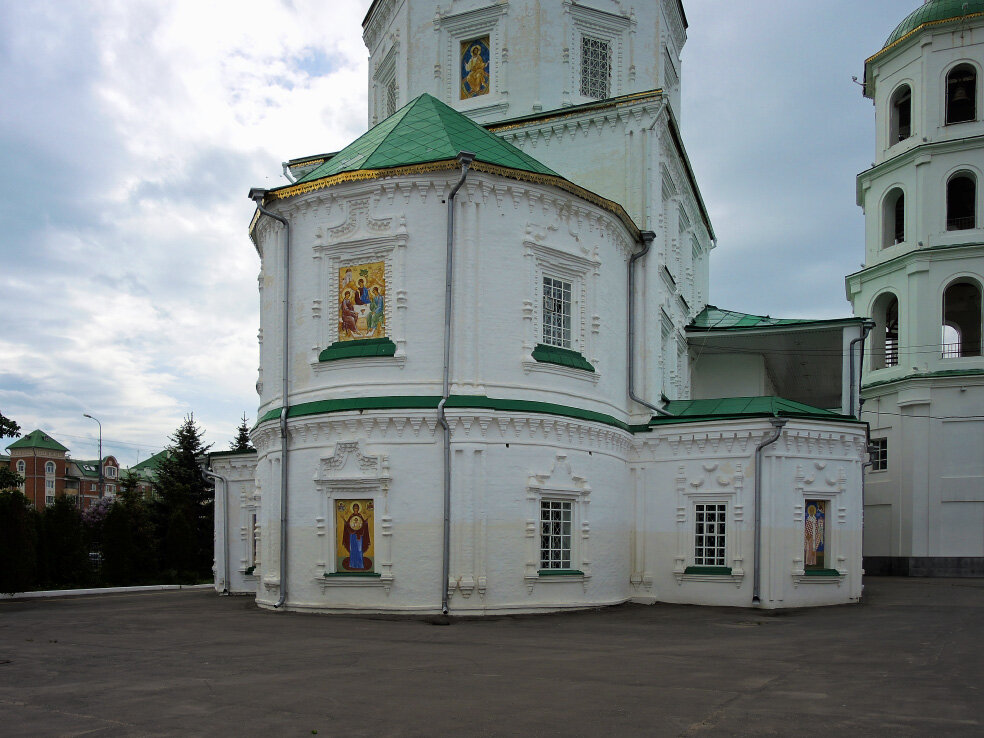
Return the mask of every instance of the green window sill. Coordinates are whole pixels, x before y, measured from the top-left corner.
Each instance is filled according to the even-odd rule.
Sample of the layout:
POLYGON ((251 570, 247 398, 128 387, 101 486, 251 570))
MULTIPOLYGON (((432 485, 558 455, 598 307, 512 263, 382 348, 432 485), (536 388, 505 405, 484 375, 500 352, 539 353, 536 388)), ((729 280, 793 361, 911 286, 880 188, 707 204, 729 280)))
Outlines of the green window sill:
POLYGON ((835 569, 806 569, 804 573, 805 576, 830 577, 835 577, 840 576, 840 572, 835 569))
POLYGON ((732 568, 724 566, 687 566, 684 572, 685 575, 732 575, 732 568))
POLYGON ((572 350, 542 344, 538 344, 534 349, 532 353, 532 358, 538 362, 554 364, 571 368, 584 370, 594 373, 595 369, 580 353, 572 350))
POLYGON ((537 571, 539 576, 583 576, 583 571, 572 569, 541 569, 537 571))
POLYGON ((380 578, 382 574, 371 572, 326 572, 324 575, 325 578, 348 578, 353 577, 376 578, 380 578))
POLYGON ((319 361, 325 362, 351 358, 370 357, 381 357, 394 356, 397 347, 390 338, 380 338, 345 341, 336 341, 319 353, 319 361))

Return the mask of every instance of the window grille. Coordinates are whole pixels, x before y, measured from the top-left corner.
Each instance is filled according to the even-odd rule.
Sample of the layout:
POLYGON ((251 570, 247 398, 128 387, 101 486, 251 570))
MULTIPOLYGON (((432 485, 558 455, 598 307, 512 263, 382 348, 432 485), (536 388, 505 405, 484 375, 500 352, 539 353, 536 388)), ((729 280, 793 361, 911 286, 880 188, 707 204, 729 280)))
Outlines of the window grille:
POLYGON ((388 117, 394 114, 397 109, 397 89, 395 76, 386 83, 385 89, 386 115, 388 117))
POLYGON ((695 506, 696 523, 695 528, 695 554, 694 563, 698 566, 726 566, 725 541, 725 526, 726 504, 710 504, 702 503, 695 506))
POLYGON ((572 349, 571 325, 572 284, 555 278, 543 276, 543 343, 549 345, 567 349, 572 349))
POLYGON ((887 438, 873 438, 869 447, 870 460, 872 465, 871 468, 874 471, 883 471, 887 470, 887 438))
POLYGON ((584 96, 602 99, 610 98, 611 62, 611 47, 608 42, 587 36, 582 36, 581 51, 581 70, 580 93, 584 96))
POLYGON ((573 505, 572 501, 550 500, 541 500, 541 534, 540 569, 571 569, 572 523, 572 513, 573 505))

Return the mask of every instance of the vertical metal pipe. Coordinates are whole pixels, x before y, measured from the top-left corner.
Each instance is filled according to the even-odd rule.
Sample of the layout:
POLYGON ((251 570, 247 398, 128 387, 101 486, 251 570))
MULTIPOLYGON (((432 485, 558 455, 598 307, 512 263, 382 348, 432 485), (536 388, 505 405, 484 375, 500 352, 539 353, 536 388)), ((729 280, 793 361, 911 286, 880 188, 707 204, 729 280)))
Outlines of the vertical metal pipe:
POLYGON ((648 408, 658 415, 671 416, 672 414, 661 408, 648 402, 637 395, 634 390, 634 311, 635 294, 634 273, 635 263, 649 252, 655 233, 651 231, 642 231, 640 235, 643 246, 642 250, 632 255, 629 262, 628 269, 627 302, 628 307, 627 328, 627 374, 628 394, 630 399, 648 408))
POLYGON ((450 359, 452 302, 453 292, 454 197, 464 182, 475 155, 471 152, 461 151, 456 158, 461 165, 461 176, 448 195, 447 202, 446 278, 445 291, 445 312, 442 396, 438 406, 438 418, 443 430, 443 462, 444 480, 443 521, 442 586, 441 612, 446 616, 449 610, 448 593, 448 586, 450 574, 450 526, 451 480, 450 430, 445 413, 445 406, 449 397, 450 379, 450 359))
POLYGON ((753 605, 760 605, 762 529, 762 453, 765 448, 774 443, 780 438, 783 428, 788 420, 784 418, 774 417, 769 420, 774 429, 773 434, 768 438, 757 445, 755 453, 754 486, 754 531, 753 596, 752 601, 753 605))
MULTIPOLYGON (((201 470, 205 476, 222 482, 223 487, 222 508, 223 542, 223 591, 226 595, 231 593, 230 585, 229 542, 229 483, 227 478, 212 471, 207 466, 201 470)), ((210 457, 206 463, 210 466, 211 461, 210 457)))

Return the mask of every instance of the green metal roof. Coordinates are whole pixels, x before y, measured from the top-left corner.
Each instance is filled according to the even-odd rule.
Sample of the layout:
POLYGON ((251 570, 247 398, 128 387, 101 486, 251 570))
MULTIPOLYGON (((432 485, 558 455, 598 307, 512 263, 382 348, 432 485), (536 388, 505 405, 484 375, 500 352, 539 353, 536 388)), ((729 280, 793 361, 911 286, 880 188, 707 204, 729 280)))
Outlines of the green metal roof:
POLYGON ((822 420, 835 420, 856 421, 855 418, 790 400, 771 396, 724 398, 693 400, 677 400, 669 402, 664 409, 673 416, 656 416, 650 421, 649 426, 690 421, 751 417, 781 417, 814 418, 822 420))
POLYGON ((374 169, 382 169, 455 159, 460 151, 474 152, 477 161, 523 171, 559 177, 557 173, 430 95, 422 94, 388 118, 378 124, 326 162, 299 179, 297 183, 304 183, 347 172, 374 169))
POLYGON ((131 472, 155 471, 162 460, 167 457, 168 453, 167 449, 166 449, 153 455, 144 461, 140 462, 129 468, 131 472))
POLYGON ((782 319, 742 313, 735 311, 724 310, 708 304, 693 320, 687 327, 688 331, 732 330, 746 330, 760 328, 769 328, 785 326, 799 326, 861 322, 863 318, 815 319, 782 319))
POLYGON ((7 447, 7 449, 15 449, 34 448, 67 452, 69 449, 62 445, 45 433, 39 429, 33 431, 7 447))
POLYGON ((984 12, 984 0, 933 0, 922 5, 906 17, 895 29, 885 42, 883 48, 887 48, 922 26, 929 23, 936 23, 958 18, 967 15, 984 12))

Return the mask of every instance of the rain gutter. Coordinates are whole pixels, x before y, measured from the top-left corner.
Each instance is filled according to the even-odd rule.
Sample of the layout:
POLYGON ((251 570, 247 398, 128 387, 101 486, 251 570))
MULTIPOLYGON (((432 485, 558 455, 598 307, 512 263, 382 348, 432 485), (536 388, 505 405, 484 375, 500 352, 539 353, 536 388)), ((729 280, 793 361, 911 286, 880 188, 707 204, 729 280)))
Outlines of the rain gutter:
POLYGON ((780 438, 783 428, 787 422, 787 418, 771 417, 770 422, 774 429, 771 436, 757 445, 755 452, 754 483, 754 539, 753 590, 752 605, 760 605, 762 530, 762 466, 763 450, 768 446, 774 443, 780 438))
POLYGON ((849 345, 850 363, 849 415, 860 418, 860 397, 858 404, 858 414, 855 416, 855 370, 854 347, 856 343, 861 343, 857 375, 857 379, 858 393, 860 390, 860 376, 863 368, 864 342, 868 334, 876 325, 874 321, 866 320, 861 324, 862 331, 860 336, 852 340, 849 345))
POLYGON ((444 499, 443 506, 442 604, 441 608, 442 614, 447 615, 449 611, 450 548, 451 463, 450 446, 450 429, 445 412, 445 406, 450 396, 450 358, 452 302, 454 225, 454 200, 458 191, 463 184, 475 155, 470 152, 462 151, 457 154, 457 159, 461 166, 461 175, 447 197, 447 226, 444 342, 442 396, 438 406, 438 420, 443 430, 444 499))
MULTIPOLYGON (((229 543, 229 483, 227 478, 210 470, 208 467, 203 467, 202 472, 205 476, 222 482, 223 488, 222 504, 223 556, 223 594, 231 594, 230 586, 229 543)), ((210 457, 207 462, 210 467, 211 462, 210 457)))
POLYGON ((634 340, 635 264, 648 253, 655 236, 654 231, 640 231, 643 249, 630 257, 628 272, 627 299, 628 310, 627 329, 627 378, 628 392, 630 399, 648 408, 658 415, 669 417, 674 416, 664 409, 648 402, 637 395, 634 390, 634 340))
POLYGON ((285 240, 283 264, 284 275, 283 281, 282 376, 282 404, 279 423, 281 435, 281 455, 280 544, 280 596, 273 608, 277 609, 284 605, 287 595, 287 552, 288 516, 287 511, 288 449, 287 419, 289 407, 288 387, 289 367, 289 332, 290 326, 289 311, 290 263, 290 225, 287 219, 264 208, 262 203, 267 191, 259 188, 252 188, 249 193, 249 198, 254 201, 259 212, 283 224, 285 228, 285 240))

